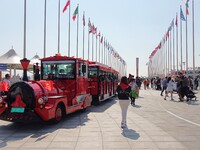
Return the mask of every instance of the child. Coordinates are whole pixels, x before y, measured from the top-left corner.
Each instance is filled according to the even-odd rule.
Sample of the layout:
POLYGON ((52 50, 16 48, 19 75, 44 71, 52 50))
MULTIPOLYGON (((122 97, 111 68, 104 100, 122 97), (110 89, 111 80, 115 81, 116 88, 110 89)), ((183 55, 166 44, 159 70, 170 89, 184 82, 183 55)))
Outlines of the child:
POLYGON ((135 79, 131 79, 130 85, 131 87, 130 97, 131 99, 131 105, 135 105, 135 99, 138 95, 137 96, 137 91, 138 87, 135 81, 135 79))

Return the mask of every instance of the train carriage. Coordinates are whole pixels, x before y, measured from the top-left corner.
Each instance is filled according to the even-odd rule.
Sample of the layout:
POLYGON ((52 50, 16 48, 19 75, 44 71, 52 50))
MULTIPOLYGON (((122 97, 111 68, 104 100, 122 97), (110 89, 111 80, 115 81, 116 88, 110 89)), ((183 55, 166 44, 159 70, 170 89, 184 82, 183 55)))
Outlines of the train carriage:
POLYGON ((102 101, 114 96, 116 92, 116 88, 118 83, 118 72, 110 67, 107 66, 96 62, 90 62, 89 65, 89 81, 90 93, 92 96, 92 103, 93 105, 97 105, 102 101))

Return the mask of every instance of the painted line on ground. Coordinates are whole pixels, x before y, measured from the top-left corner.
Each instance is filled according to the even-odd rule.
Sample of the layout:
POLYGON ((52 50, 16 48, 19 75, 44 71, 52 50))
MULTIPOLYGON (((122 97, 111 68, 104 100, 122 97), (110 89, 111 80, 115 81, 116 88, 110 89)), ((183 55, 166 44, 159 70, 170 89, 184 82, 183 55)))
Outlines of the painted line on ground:
POLYGON ((196 123, 181 117, 171 112, 166 110, 166 112, 176 117, 189 123, 200 127, 200 124, 196 123))

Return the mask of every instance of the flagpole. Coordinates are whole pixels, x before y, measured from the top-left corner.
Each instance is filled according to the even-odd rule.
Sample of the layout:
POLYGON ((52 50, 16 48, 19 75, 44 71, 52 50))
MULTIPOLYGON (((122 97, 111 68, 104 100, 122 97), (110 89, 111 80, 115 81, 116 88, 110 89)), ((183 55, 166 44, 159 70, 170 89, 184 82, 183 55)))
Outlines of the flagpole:
POLYGON ((24 49, 23 47, 24 51, 24 55, 23 53, 25 59, 26 57, 26 0, 24 0, 24 49))
POLYGON ((173 70, 175 73, 175 40, 174 27, 174 19, 173 21, 173 70))
POLYGON ((196 76, 195 67, 195 43, 194 30, 195 26, 194 28, 194 0, 192 0, 192 25, 193 39, 193 78, 194 80, 196 76))
POLYGON ((172 59, 173 61, 172 56, 172 33, 170 29, 170 71, 172 76, 172 59))
MULTIPOLYGON (((101 62, 103 65, 103 39, 102 40, 102 51, 101 62)), ((103 37, 103 36, 102 34, 102 39, 103 37)))
MULTIPOLYGON (((88 25, 88 61, 90 57, 89 58, 90 54, 89 52, 90 48, 90 29, 88 25)), ((90 18, 88 19, 89 21, 87 22, 90 22, 90 18)))
POLYGON ((97 34, 97 28, 96 31, 96 63, 97 61, 97 37, 98 39, 97 34))
MULTIPOLYGON (((176 20, 176 50, 177 56, 176 54, 177 58, 177 63, 176 61, 177 65, 177 76, 178 74, 178 25, 177 21, 179 20, 176 20)), ((179 15, 177 14, 176 14, 176 17, 179 15)), ((176 18, 176 19, 177 19, 177 18, 176 18)))
MULTIPOLYGON (((165 43, 165 76, 167 76, 167 40, 165 43)), ((166 36, 165 39, 166 41, 166 36)))
POLYGON ((170 39, 168 37, 168 76, 170 72, 169 73, 170 69, 170 39))
POLYGON ((71 22, 70 24, 71 20, 71 4, 69 4, 69 19, 68 32, 68 57, 70 57, 70 26, 71 22))
POLYGON ((106 45, 105 41, 106 43, 105 39, 104 37, 104 65, 106 60, 105 59, 105 43, 106 45))
MULTIPOLYGON (((92 62, 93 60, 94 47, 93 45, 94 43, 93 44, 94 38, 93 40, 94 37, 93 30, 92 28, 92 62)), ((94 24, 93 27, 94 29, 94 24)))
POLYGON ((84 21, 83 26, 83 61, 84 59, 84 52, 85 44, 84 46, 85 36, 85 12, 83 12, 84 19, 83 17, 84 20, 82 21, 84 21))
POLYGON ((44 59, 46 56, 46 0, 45 0, 44 9, 44 59))
MULTIPOLYGON (((76 58, 78 58, 78 29, 79 25, 78 27, 79 19, 79 13, 77 13, 77 40, 76 53, 76 58)), ((79 4, 78 3, 77 8, 79 8, 79 4)))
POLYGON ((60 53, 60 0, 58 2, 58 53, 60 53))
MULTIPOLYGON (((183 72, 182 63, 183 62, 182 57, 182 19, 180 17, 180 46, 181 60, 181 72, 183 72)), ((181 11, 181 7, 180 5, 180 9, 181 11)))
MULTIPOLYGON (((187 26, 187 13, 186 15, 186 75, 188 78, 188 32, 187 29, 188 31, 187 26)), ((187 7, 186 10, 187 12, 187 7)))
POLYGON ((101 39, 99 35, 99 63, 100 61, 100 43, 101 45, 100 41, 101 39))

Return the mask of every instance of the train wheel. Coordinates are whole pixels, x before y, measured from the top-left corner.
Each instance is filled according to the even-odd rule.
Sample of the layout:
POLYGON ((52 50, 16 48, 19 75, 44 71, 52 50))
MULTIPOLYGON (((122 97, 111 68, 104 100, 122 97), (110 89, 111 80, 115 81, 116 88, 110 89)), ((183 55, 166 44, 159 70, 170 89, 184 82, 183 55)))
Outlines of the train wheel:
POLYGON ((57 123, 61 121, 63 117, 63 115, 62 108, 59 104, 56 109, 55 114, 54 122, 57 123))

